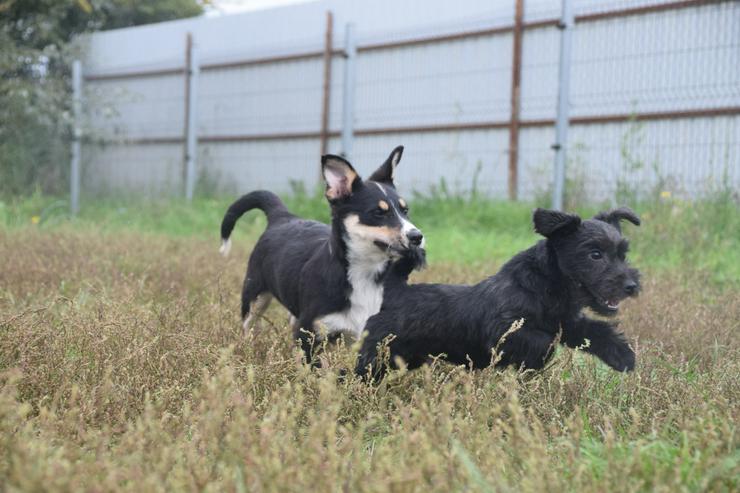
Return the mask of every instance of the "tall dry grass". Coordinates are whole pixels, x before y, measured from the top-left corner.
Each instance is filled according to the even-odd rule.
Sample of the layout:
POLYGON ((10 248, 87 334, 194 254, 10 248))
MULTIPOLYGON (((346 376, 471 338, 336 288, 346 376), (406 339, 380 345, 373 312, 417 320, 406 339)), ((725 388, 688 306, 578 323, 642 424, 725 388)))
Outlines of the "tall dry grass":
MULTIPOLYGON (((286 313, 277 306, 270 309, 260 331, 242 340, 238 318, 239 294, 247 252, 243 245, 226 261, 215 255, 216 245, 197 240, 119 233, 102 235, 62 228, 49 234, 25 230, 0 235, 0 491, 520 491, 736 491, 739 486, 740 458, 737 430, 740 390, 740 291, 716 288, 697 273, 646 275, 643 295, 623 308, 622 326, 636 346, 639 367, 631 375, 616 374, 591 357, 562 349, 546 371, 534 374, 489 370, 473 372, 440 363, 413 373, 396 372, 376 388, 352 378, 338 380, 339 369, 353 367, 353 350, 342 346, 328 349, 323 370, 311 371, 299 363, 300 356, 289 336, 286 313)), ((415 279, 472 283, 498 266, 435 265, 415 279)))

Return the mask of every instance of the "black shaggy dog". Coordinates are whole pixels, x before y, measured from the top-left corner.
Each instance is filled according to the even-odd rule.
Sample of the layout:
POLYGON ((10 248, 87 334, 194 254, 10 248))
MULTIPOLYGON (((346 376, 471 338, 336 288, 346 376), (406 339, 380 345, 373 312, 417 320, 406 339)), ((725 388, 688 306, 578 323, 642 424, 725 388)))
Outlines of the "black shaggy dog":
POLYGON ((423 249, 423 235, 408 219, 408 206, 396 191, 393 178, 404 148, 400 146, 391 152, 388 158, 366 181, 362 180, 351 164, 339 156, 329 155, 322 156, 322 169, 326 184, 326 195, 332 210, 332 225, 303 219, 292 214, 275 194, 267 191, 255 191, 243 196, 229 207, 221 224, 222 253, 228 254, 231 233, 237 220, 250 209, 258 208, 265 212, 269 225, 256 244, 249 259, 242 295, 242 319, 245 332, 265 310, 274 296, 292 313, 294 336, 300 340, 308 362, 312 362, 314 347, 319 338, 314 336, 318 325, 323 325, 330 336, 346 333, 358 339, 368 318, 379 311, 383 297, 383 283, 390 265, 411 249, 423 249))
POLYGON ((390 363, 400 356, 410 369, 419 367, 432 355, 441 355, 445 361, 482 368, 492 364, 494 347, 498 355, 497 366, 513 365, 525 369, 541 369, 552 354, 556 340, 571 347, 582 347, 616 370, 629 371, 635 367, 635 355, 623 335, 611 323, 586 317, 581 311, 585 306, 602 315, 611 316, 617 313, 620 301, 639 292, 639 273, 625 262, 629 242, 621 235, 620 220, 625 219, 636 225, 641 221, 629 208, 619 208, 583 221, 576 215, 538 208, 533 215, 535 231, 547 238, 512 258, 497 274, 475 285, 407 284, 406 280, 414 259, 397 263, 387 281, 381 311, 369 319, 366 328, 367 335, 361 348, 355 373, 365 377, 382 378, 386 369, 377 352, 379 344, 389 336, 390 363), (508 331, 521 318, 524 324, 517 330, 508 331))

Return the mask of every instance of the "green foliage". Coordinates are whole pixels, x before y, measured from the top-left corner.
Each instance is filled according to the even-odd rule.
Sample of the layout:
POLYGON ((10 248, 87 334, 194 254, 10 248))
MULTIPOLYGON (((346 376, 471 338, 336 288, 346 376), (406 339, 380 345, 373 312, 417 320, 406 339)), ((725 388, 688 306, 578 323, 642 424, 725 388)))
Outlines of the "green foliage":
MULTIPOLYGON (((710 198, 698 201, 684 201, 670 196, 633 205, 644 221, 640 228, 625 224, 626 235, 632 239, 630 259, 641 268, 663 270, 681 269, 700 270, 715 282, 740 284, 740 205, 732 191, 724 190, 710 198)), ((411 198, 411 217, 428 239, 429 262, 444 262, 478 265, 499 265, 539 239, 531 228, 531 215, 534 205, 530 203, 437 196, 418 196, 411 198)), ((218 241, 219 227, 223 214, 233 198, 213 198, 199 197, 191 206, 180 200, 148 201, 98 201, 83 205, 80 217, 73 221, 75 227, 114 232, 130 230, 155 235, 201 237, 218 241)), ((56 199, 37 194, 23 199, 12 199, 0 204, 0 227, 11 228, 39 227, 43 229, 54 229, 69 222, 66 208, 56 199), (35 227, 30 220, 37 215, 40 223, 35 227)), ((329 208, 320 193, 310 194, 297 187, 293 193, 284 197, 289 209, 300 216, 325 222, 329 221, 329 208)), ((266 224, 262 212, 254 211, 241 218, 235 231, 235 241, 252 240, 262 232, 266 224)), ((575 209, 586 218, 599 211, 596 206, 575 209)))
POLYGON ((169 0, 150 2, 127 0, 0 0, 0 90, 0 197, 28 193, 36 188, 53 193, 62 193, 66 188, 66 170, 69 159, 69 128, 70 122, 69 67, 73 54, 70 42, 75 35, 95 30, 130 26, 202 14, 202 6, 195 0, 169 0))
POLYGON ((203 9, 200 3, 195 0, 159 0, 152 2, 143 2, 139 0, 91 0, 94 12, 100 11, 100 16, 103 20, 100 29, 111 29, 141 25, 196 16, 203 14, 203 9))

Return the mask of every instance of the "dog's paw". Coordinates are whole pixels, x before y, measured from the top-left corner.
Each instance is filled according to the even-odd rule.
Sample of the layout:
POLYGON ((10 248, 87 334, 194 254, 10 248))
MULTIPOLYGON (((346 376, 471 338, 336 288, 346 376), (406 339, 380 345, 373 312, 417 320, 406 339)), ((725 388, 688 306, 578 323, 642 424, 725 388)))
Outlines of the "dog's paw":
POLYGON ((598 356, 608 365, 615 370, 623 372, 634 370, 636 358, 635 353, 626 340, 621 335, 612 339, 609 345, 604 348, 598 356))

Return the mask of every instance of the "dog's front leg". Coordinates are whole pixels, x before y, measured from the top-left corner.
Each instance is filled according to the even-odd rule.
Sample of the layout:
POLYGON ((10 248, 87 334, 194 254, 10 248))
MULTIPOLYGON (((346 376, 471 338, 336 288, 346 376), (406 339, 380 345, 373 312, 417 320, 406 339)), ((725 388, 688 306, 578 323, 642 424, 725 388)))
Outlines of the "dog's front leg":
POLYGON ((493 358, 497 367, 503 367, 512 365, 522 370, 538 370, 542 368, 553 353, 554 338, 552 334, 529 327, 524 327, 505 336, 496 342, 493 349, 494 353, 493 358))
POLYGON ((383 356, 379 357, 378 353, 378 349, 383 347, 382 343, 388 333, 379 334, 376 332, 373 334, 369 334, 364 340, 357 359, 355 373, 366 381, 380 382, 384 377, 388 369, 387 362, 383 356))
POLYGON ((630 371, 634 369, 635 363, 635 353, 629 345, 624 335, 616 330, 615 326, 605 321, 595 320, 582 316, 570 324, 566 324, 563 328, 563 342, 570 347, 584 347, 585 351, 596 356, 617 371, 630 371))
POLYGON ((366 334, 359 352, 355 373, 367 381, 373 380, 377 383, 384 378, 389 366, 393 366, 393 362, 398 353, 399 346, 392 343, 396 337, 392 328, 394 326, 393 315, 382 311, 371 317, 366 324, 365 329, 366 334))
POLYGON ((298 319, 297 323, 293 325, 293 330, 294 338, 298 340, 304 353, 305 363, 315 368, 321 368, 321 363, 316 357, 316 353, 320 342, 315 330, 313 320, 310 318, 304 318, 302 319, 298 319))

